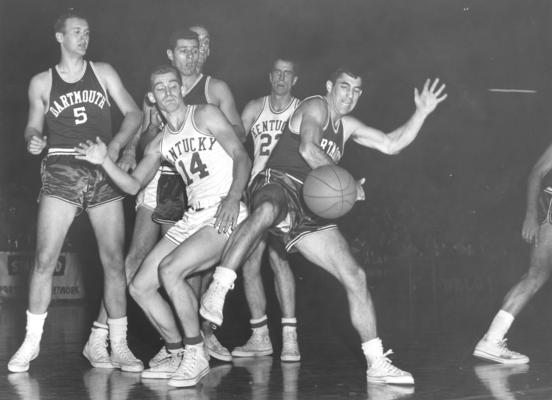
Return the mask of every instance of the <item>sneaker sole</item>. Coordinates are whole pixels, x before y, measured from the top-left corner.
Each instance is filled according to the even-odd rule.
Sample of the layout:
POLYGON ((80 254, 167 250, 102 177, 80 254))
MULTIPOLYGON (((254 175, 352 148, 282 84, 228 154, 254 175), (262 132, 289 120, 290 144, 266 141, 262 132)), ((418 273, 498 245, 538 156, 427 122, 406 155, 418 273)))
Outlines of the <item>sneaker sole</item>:
POLYGON ((218 315, 213 314, 202 305, 201 304, 199 312, 202 317, 218 327, 222 325, 223 320, 217 316, 218 315))
POLYGON ((116 368, 120 369, 121 371, 128 372, 142 372, 144 369, 143 365, 129 366, 127 366, 112 362, 113 367, 116 368))
POLYGON ((30 366, 29 364, 25 366, 21 366, 11 365, 9 363, 7 367, 10 372, 15 373, 21 373, 26 372, 28 371, 30 366))
POLYGON ((232 355, 230 354, 222 354, 214 351, 208 348, 207 347, 207 351, 208 355, 220 361, 231 362, 232 360, 232 355))
POLYGON ((114 369, 115 368, 111 362, 98 362, 94 361, 89 357, 85 351, 83 351, 82 354, 94 368, 114 369))
POLYGON ((168 385, 174 387, 189 387, 197 385, 202 378, 206 376, 209 372, 209 367, 207 367, 202 371, 193 379, 188 379, 184 380, 171 378, 168 382, 168 385))
POLYGON ((235 357, 248 358, 260 357, 264 356, 268 356, 273 354, 273 349, 266 349, 268 350, 253 351, 255 352, 249 351, 233 350, 231 354, 235 357))
POLYGON ((529 363, 529 358, 511 359, 506 359, 498 357, 495 356, 489 353, 485 352, 481 350, 476 350, 473 352, 473 356, 480 359, 487 361, 491 361, 502 364, 525 364, 529 363))
POLYGON ((165 379, 170 379, 171 375, 175 372, 155 372, 143 370, 141 374, 141 378, 144 379, 158 379, 162 380, 165 379))
POLYGON ((281 355, 281 361, 286 362, 299 362, 301 358, 301 356, 299 355, 281 355))
POLYGON ((29 370, 30 366, 30 362, 31 362, 38 357, 38 354, 35 354, 29 361, 29 363, 24 366, 15 365, 8 363, 7 367, 10 372, 15 373, 21 373, 26 372, 29 370))
POLYGON ((367 381, 370 383, 376 383, 380 384, 382 383, 386 384, 403 385, 414 385, 414 381, 413 377, 409 376, 399 377, 373 377, 367 376, 367 381))

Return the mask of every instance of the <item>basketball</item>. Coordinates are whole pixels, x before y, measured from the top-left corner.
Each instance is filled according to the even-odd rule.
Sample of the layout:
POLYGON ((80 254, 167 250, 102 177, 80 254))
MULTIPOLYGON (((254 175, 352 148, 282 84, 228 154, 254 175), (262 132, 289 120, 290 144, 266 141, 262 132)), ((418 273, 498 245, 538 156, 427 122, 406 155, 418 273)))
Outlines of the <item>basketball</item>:
POLYGON ((308 208, 314 213, 322 218, 331 219, 341 217, 351 210, 356 200, 357 194, 357 189, 356 182, 352 175, 344 169, 336 165, 325 165, 312 170, 308 175, 304 183, 303 190, 303 197, 308 208))

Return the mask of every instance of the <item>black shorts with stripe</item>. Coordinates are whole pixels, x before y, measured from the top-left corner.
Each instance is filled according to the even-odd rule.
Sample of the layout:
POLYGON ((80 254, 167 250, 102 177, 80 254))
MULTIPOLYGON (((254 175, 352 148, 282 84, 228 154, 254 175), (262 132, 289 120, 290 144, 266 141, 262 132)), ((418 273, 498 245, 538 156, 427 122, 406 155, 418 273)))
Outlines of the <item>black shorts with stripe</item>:
POLYGON ((286 173, 279 170, 269 168, 261 172, 254 178, 249 187, 247 193, 247 199, 250 200, 263 188, 268 185, 278 185, 282 190, 284 194, 288 212, 283 221, 269 229, 270 233, 280 238, 283 242, 287 252, 295 252, 294 247, 301 239, 310 234, 316 232, 329 229, 337 229, 337 225, 327 220, 321 218, 312 213, 307 207, 303 199, 302 192, 303 182, 296 178, 286 173))
POLYGON ((48 153, 42 160, 41 171, 42 186, 40 196, 54 197, 74 205, 84 210, 121 199, 125 196, 107 176, 101 167, 75 158, 75 152, 67 149, 50 149, 48 153))

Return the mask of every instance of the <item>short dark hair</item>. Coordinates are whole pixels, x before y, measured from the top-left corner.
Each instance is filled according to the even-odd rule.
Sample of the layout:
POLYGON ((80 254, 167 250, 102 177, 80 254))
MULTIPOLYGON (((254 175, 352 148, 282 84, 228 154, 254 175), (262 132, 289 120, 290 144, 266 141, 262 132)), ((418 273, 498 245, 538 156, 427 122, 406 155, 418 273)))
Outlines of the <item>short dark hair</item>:
POLYGON ((363 77, 361 72, 359 68, 355 68, 351 66, 347 65, 343 65, 339 67, 330 75, 330 81, 334 84, 335 84, 337 80, 342 74, 346 74, 354 78, 359 78, 363 81, 363 77))
POLYGON ((181 30, 174 31, 170 36, 168 46, 169 44, 169 49, 173 49, 176 48, 177 42, 178 40, 182 39, 191 40, 195 40, 198 44, 199 46, 199 37, 197 33, 188 29, 179 29, 181 30))
POLYGON ((175 74, 176 77, 179 84, 182 84, 182 80, 181 76, 179 72, 174 66, 167 64, 164 64, 156 66, 151 70, 150 77, 150 84, 149 86, 151 91, 153 88, 153 79, 155 76, 171 72, 175 74))
POLYGON ((297 75, 299 74, 299 70, 300 66, 298 62, 293 58, 286 55, 280 55, 282 56, 277 56, 273 57, 272 62, 270 66, 271 71, 277 61, 280 60, 282 61, 291 63, 293 67, 294 74, 297 75))
POLYGON ((69 8, 59 15, 54 24, 54 33, 64 33, 66 21, 71 18, 75 18, 82 19, 88 21, 87 17, 81 12, 73 8, 69 8))

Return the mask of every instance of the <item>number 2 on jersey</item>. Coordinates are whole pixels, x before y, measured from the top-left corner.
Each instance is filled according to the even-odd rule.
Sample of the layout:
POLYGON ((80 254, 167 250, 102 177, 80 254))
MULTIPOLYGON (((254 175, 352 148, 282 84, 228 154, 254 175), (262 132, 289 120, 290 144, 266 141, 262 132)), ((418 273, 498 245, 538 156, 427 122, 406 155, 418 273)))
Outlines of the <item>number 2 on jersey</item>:
MULTIPOLYGON (((273 135, 266 133, 264 133, 260 135, 261 144, 260 147, 260 155, 263 156, 269 156, 271 152, 270 147, 272 143, 273 139, 273 135)), ((274 141, 277 143, 281 135, 281 133, 279 133, 274 136, 274 141)))

